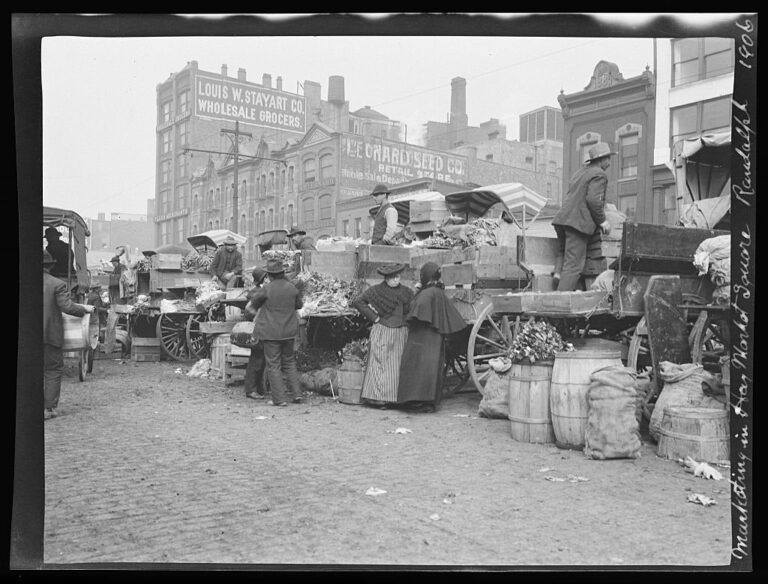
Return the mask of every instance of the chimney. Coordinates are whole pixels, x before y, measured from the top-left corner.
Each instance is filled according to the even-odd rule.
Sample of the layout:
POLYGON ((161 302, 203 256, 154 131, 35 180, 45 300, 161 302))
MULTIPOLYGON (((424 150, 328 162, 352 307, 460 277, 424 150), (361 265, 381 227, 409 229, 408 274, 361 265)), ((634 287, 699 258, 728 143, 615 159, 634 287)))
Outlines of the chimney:
POLYGON ((328 101, 332 103, 340 104, 345 101, 344 88, 344 76, 334 75, 329 77, 328 94, 328 101))
POLYGON ((282 77, 280 76, 279 75, 276 79, 276 88, 278 91, 282 91, 282 77))
POLYGON ((267 73, 264 73, 262 79, 262 86, 266 88, 271 88, 271 75, 267 73))
POLYGON ((221 69, 221 76, 226 78, 228 69, 226 64, 222 64, 221 69))
POLYGON ((243 68, 239 68, 238 71, 238 77, 237 77, 239 81, 245 81, 246 79, 246 70, 243 68))
POLYGON ((461 77, 457 77, 451 80, 451 122, 454 123, 457 129, 467 127, 468 122, 466 112, 466 80, 461 77))

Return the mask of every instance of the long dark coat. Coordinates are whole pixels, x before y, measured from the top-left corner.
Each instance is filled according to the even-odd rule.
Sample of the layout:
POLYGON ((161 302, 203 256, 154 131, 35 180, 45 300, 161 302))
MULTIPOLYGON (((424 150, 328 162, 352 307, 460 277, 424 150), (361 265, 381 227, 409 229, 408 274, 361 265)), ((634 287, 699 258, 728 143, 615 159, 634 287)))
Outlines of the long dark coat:
POLYGON ((74 316, 82 316, 86 314, 86 310, 80 305, 72 301, 67 290, 66 284, 59 279, 44 271, 43 276, 43 343, 60 348, 63 344, 64 334, 62 312, 74 316))
POLYGON ((293 284, 284 279, 276 279, 251 294, 250 304, 253 309, 258 311, 255 321, 255 330, 261 340, 277 341, 295 338, 299 332, 299 325, 297 311, 303 304, 299 291, 293 284))
POLYGON ((605 197, 608 179, 607 174, 598 165, 588 165, 575 173, 570 181, 567 195, 561 208, 552 221, 553 225, 569 226, 586 235, 592 235, 600 224, 606 220, 605 211, 605 197))

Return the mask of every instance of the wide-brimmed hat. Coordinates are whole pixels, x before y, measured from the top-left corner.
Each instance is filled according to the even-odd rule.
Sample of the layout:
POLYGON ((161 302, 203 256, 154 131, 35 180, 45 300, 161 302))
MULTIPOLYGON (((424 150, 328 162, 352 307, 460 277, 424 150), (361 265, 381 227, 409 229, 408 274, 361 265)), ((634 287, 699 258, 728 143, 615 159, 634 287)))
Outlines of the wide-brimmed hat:
POLYGON ((255 267, 252 271, 252 277, 255 284, 260 284, 268 274, 265 270, 259 267, 255 267))
POLYGON ((281 273, 285 272, 285 268, 281 260, 275 259, 269 259, 265 267, 265 271, 270 274, 274 274, 281 273))
POLYGON ((616 152, 611 151, 610 146, 606 143, 600 142, 589 148, 587 162, 591 162, 598 159, 612 155, 616 155, 616 152))
POLYGON ((420 281, 422 286, 426 286, 431 280, 435 279, 439 279, 440 273, 441 272, 440 267, 437 263, 433 262, 427 262, 421 267, 420 272, 420 281))
POLYGON ((222 242, 223 245, 237 245, 237 241, 230 235, 229 234, 222 242))
POLYGON ((56 263, 56 261, 52 256, 47 250, 43 250, 43 262, 42 262, 44 266, 56 263))
POLYGON ((374 188, 372 192, 369 194, 372 196, 378 194, 390 194, 391 192, 389 188, 386 185, 382 184, 377 184, 374 188))
POLYGON ((400 273, 405 269, 405 264, 394 263, 392 264, 388 264, 377 268, 377 272, 381 275, 388 277, 393 276, 400 273))
POLYGON ((61 234, 56 228, 52 227, 47 227, 44 233, 44 237, 54 236, 55 237, 61 237, 61 234))
POLYGON ((288 232, 287 237, 291 237, 295 235, 306 235, 306 231, 302 230, 297 227, 294 227, 288 232))

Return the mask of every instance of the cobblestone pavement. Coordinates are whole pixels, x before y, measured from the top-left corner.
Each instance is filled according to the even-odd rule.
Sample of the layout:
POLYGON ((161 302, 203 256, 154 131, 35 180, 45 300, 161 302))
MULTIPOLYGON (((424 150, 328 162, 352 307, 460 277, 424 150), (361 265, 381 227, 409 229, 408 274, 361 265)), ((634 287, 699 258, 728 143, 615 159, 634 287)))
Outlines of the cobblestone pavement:
POLYGON ((729 564, 731 536, 728 483, 692 477, 676 462, 657 458, 653 444, 644 444, 639 460, 593 461, 578 452, 513 441, 507 421, 477 417, 480 394, 468 391, 446 399, 437 414, 419 414, 341 404, 329 397, 309 393, 308 403, 279 408, 244 398, 242 387, 188 377, 174 372, 191 364, 97 360, 86 382, 78 382, 74 367, 68 364, 57 418, 45 422, 45 516, 44 559, 47 564, 121 562, 162 563, 327 564, 426 566, 686 565, 712 566, 729 564), (715 498, 718 504, 707 507, 686 502, 692 491, 715 498), (588 477, 584 482, 549 482, 545 475, 588 477), (371 487, 387 491, 377 497, 364 494, 371 487), (393 433, 396 428, 409 428, 412 433, 393 433))

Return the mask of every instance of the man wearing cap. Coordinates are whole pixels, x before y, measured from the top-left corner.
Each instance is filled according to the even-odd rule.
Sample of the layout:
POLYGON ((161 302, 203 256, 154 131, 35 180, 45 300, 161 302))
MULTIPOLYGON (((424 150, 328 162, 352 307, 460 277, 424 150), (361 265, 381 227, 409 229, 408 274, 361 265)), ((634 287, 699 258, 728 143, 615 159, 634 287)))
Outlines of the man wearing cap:
POLYGON ((74 265, 74 254, 67 244, 60 240, 61 234, 55 227, 49 227, 44 231, 44 236, 48 242, 46 249, 52 257, 54 261, 53 267, 49 270, 53 276, 68 277, 68 269, 74 265))
POLYGON ((292 249, 297 250, 316 250, 316 247, 313 238, 307 236, 305 231, 299 229, 294 227, 287 235, 287 236, 291 243, 292 249))
MULTIPOLYGON (((254 326, 249 359, 246 368, 244 380, 245 397, 253 399, 264 399, 265 395, 264 380, 265 359, 263 345, 258 329, 254 326)), ((254 286, 247 294, 249 301, 244 311, 246 319, 254 322, 259 310, 254 309, 251 300, 268 280, 268 273, 259 267, 255 267, 252 271, 253 282, 254 286)))
POLYGON ((555 265, 554 278, 558 291, 572 291, 576 289, 585 264, 589 239, 598 228, 605 234, 610 233, 611 225, 606 219, 605 208, 605 199, 608 177, 605 171, 610 166, 610 156, 614 154, 607 143, 600 142, 589 148, 587 165, 577 171, 570 180, 568 192, 561 208, 553 219, 552 223, 558 237, 560 250, 555 265))
POLYGON ((268 274, 270 282, 252 294, 249 302, 252 309, 258 312, 254 322, 254 329, 262 341, 273 406, 286 406, 288 397, 295 403, 302 402, 302 391, 294 353, 294 342, 299 333, 299 324, 297 310, 301 308, 303 303, 298 289, 284 277, 285 268, 280 260, 269 259, 265 269, 268 274), (286 388, 283 375, 287 378, 289 395, 286 397, 286 388))
POLYGON ((64 329, 62 312, 73 316, 82 316, 95 310, 94 306, 74 303, 69 296, 66 284, 49 273, 56 261, 48 251, 43 251, 43 317, 44 365, 44 419, 49 419, 55 417, 61 390, 61 382, 64 364, 62 348, 64 337, 64 329))
POLYGON ((379 207, 374 218, 373 230, 371 240, 371 244, 376 245, 394 245, 394 237, 397 229, 398 215, 397 211, 389 201, 390 190, 385 184, 377 184, 374 188, 371 194, 375 202, 379 207))
POLYGON ((209 268, 209 273, 223 285, 223 289, 228 289, 234 287, 238 275, 242 274, 242 253, 236 249, 238 242, 229 234, 216 252, 209 268))

